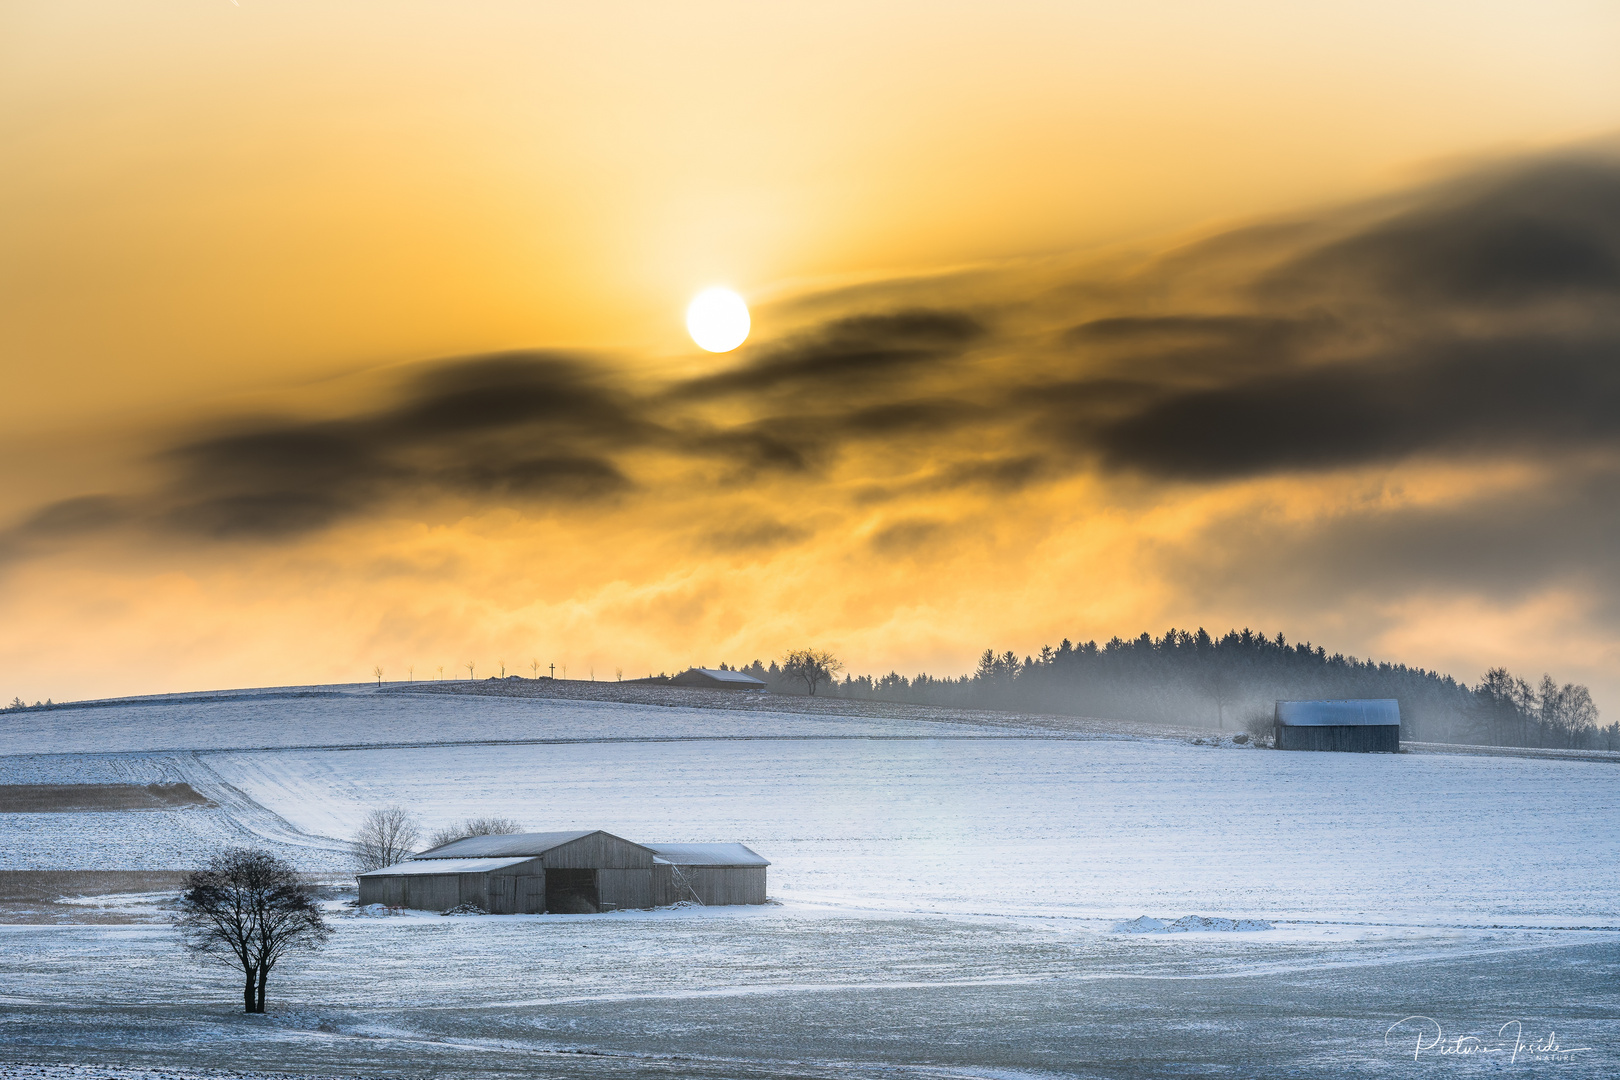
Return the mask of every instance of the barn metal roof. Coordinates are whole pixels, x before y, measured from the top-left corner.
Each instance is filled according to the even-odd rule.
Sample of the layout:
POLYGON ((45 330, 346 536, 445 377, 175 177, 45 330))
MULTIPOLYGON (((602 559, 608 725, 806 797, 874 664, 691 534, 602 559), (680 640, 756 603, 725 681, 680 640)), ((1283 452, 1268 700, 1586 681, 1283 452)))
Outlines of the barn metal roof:
POLYGON ((1351 699, 1342 700, 1278 701, 1276 715, 1279 722, 1286 726, 1381 726, 1400 725, 1399 702, 1395 699, 1351 699))
POLYGON ((359 877, 473 873, 484 872, 501 869, 530 861, 534 857, 437 859, 412 860, 360 874, 359 877))
POLYGON ((562 845, 593 834, 600 830, 581 830, 490 835, 467 837, 417 854, 412 858, 420 860, 447 859, 478 857, 537 856, 562 845))
POLYGON ((700 668, 693 668, 688 671, 698 673, 716 681, 725 682, 754 687, 763 687, 767 685, 760 679, 741 671, 700 668))
POLYGON ((655 862, 663 862, 683 866, 717 866, 760 867, 772 865, 768 861, 741 843, 691 843, 687 844, 643 844, 655 853, 655 862))

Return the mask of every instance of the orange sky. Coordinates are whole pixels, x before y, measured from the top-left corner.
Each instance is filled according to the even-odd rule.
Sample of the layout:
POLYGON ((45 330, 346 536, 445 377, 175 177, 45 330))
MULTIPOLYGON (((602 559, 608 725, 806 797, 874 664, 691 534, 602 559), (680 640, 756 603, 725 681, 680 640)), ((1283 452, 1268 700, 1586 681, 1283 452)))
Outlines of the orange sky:
MULTIPOLYGON (((1118 344, 1071 328, 1100 319, 1221 314, 1296 319, 1329 310, 1338 336, 1288 348, 1286 364, 1383 363, 1346 324, 1403 357, 1439 355, 1437 320, 1392 307, 1374 264, 1312 277, 1320 246, 1441 205, 1498 206, 1447 181, 1599 145, 1620 125, 1620 11, 1607 4, 533 5, 215 4, 11 5, 0 13, 0 358, 8 391, 0 512, 0 696, 65 697, 364 677, 371 669, 558 661, 573 675, 763 658, 808 641, 836 648, 856 671, 964 671, 979 651, 1188 624, 1249 625, 1475 677, 1490 663, 1585 680, 1610 701, 1619 622, 1601 547, 1539 552, 1504 534, 1469 573, 1434 570, 1418 532, 1560 490, 1576 536, 1611 467, 1607 434, 1570 446, 1538 428, 1487 454, 1466 435, 1199 472, 1128 442, 1170 397, 1237 385, 1259 371, 1181 344, 1118 344), (438 393, 421 380, 455 358, 513 349, 570 350, 572 378, 605 401, 610 426, 426 435, 400 418, 438 393), (221 434, 289 428, 327 419, 367 464, 330 481, 242 460, 221 434), (699 355, 680 326, 686 299, 720 281, 755 303, 755 337, 729 358, 699 355), (197 525, 196 505, 265 495, 264 482, 342 504, 284 527, 197 525), (1303 228, 1241 258, 1202 240, 1277 221, 1303 228), (1353 536, 1380 559, 1351 581, 1309 556, 1353 536), (1250 571, 1225 540, 1255 525, 1286 586, 1250 571), (968 320, 943 327, 839 322, 923 309, 968 320), (866 348, 919 352, 879 378, 858 361, 866 348), (85 495, 113 500, 69 528, 51 507, 85 495), (1280 265, 1311 280, 1309 296, 1282 295, 1264 275, 1280 265), (510 472, 543 445, 546 480, 523 488, 510 472), (1078 387, 1071 412, 1030 405, 1057 384, 1078 387), (762 371, 718 392, 695 375, 762 371), (1152 383, 1115 402, 1102 379, 1152 383), (768 435, 798 459, 757 457, 768 435)), ((1603 302, 1584 287, 1513 308, 1471 292, 1435 300, 1455 326, 1600 338, 1603 302)), ((1592 221, 1559 226, 1609 236, 1600 199, 1592 221)))

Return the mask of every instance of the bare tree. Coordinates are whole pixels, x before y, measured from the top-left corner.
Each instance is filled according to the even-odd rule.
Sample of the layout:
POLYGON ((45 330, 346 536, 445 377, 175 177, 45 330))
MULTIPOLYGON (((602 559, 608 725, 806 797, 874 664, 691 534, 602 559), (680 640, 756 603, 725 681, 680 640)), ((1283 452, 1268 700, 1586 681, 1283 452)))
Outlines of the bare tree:
POLYGON ((538 674, 539 664, 537 659, 531 659, 531 669, 536 680, 538 679, 538 674))
POLYGON ((1217 658, 1212 658, 1201 674, 1200 681, 1205 692, 1217 709, 1218 728, 1224 731, 1224 708, 1232 702, 1238 685, 1233 675, 1217 658))
POLYGON ((444 668, 443 665, 437 665, 437 672, 438 680, 442 682, 444 668))
POLYGON ((466 836, 494 835, 508 835, 522 833, 523 826, 514 819, 496 817, 472 818, 466 822, 466 836))
POLYGON ((364 818, 351 843, 352 858, 358 873, 393 865, 406 859, 415 849, 420 837, 420 831, 415 819, 405 808, 396 805, 382 808, 373 808, 364 818))
POLYGON ((379 688, 381 685, 384 673, 384 668, 379 665, 374 667, 373 674, 377 681, 379 688))
POLYGON ((430 848, 436 848, 452 842, 474 836, 491 835, 508 835, 522 832, 523 828, 519 822, 510 818, 484 817, 464 820, 460 825, 452 824, 438 830, 430 837, 430 848))
POLYGON ((474 661, 469 661, 464 665, 469 672, 469 681, 472 681, 474 677, 475 663, 474 661))
POLYGON ((408 681, 413 682, 414 680, 414 665, 410 665, 407 669, 408 681))
POLYGON ((622 667, 616 667, 615 671, 616 681, 623 681, 623 671, 622 667))
POLYGON ((1537 702, 1543 745, 1548 739, 1565 748, 1572 748, 1585 742, 1590 733, 1595 730, 1599 712, 1592 700, 1588 688, 1583 685, 1566 683, 1560 688, 1549 675, 1544 674, 1537 696, 1537 702))
POLYGON ((1250 712, 1244 722, 1244 729, 1257 746, 1270 746, 1275 740, 1275 713, 1262 710, 1255 710, 1250 712))
POLYGON ((267 979, 272 968, 291 951, 318 949, 331 934, 309 887, 301 881, 294 866, 270 852, 258 849, 230 848, 215 856, 206 868, 188 873, 175 924, 185 947, 195 955, 220 961, 244 973, 243 1009, 249 1013, 264 1013, 267 979))
POLYGON ((504 659, 498 659, 499 671, 499 677, 504 680, 506 673, 504 659))
POLYGON ((844 666, 830 651, 806 648, 789 652, 779 662, 782 673, 786 677, 803 681, 809 695, 814 696, 820 684, 830 682, 844 666))

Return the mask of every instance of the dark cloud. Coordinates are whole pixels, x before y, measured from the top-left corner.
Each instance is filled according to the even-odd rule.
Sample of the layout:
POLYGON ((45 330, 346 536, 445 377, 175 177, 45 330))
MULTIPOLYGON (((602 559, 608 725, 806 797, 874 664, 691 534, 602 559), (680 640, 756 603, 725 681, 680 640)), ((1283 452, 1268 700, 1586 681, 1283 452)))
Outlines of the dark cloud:
POLYGON ((801 542, 812 534, 809 530, 768 517, 759 517, 745 520, 704 534, 704 543, 711 549, 725 554, 751 553, 772 550, 801 542))
POLYGON ((1425 454, 1514 456, 1600 443, 1613 445, 1620 437, 1620 337, 1577 342, 1543 338, 1439 344, 1399 356, 1299 369, 1216 388, 1170 395, 1092 433, 1108 464, 1183 478, 1215 478, 1349 466, 1425 454))
POLYGON ((1598 157, 1563 157, 1489 171, 1426 191, 1414 205, 1349 237, 1300 255, 1258 282, 1261 295, 1331 294, 1342 290, 1371 291, 1396 304, 1521 305, 1552 299, 1612 299, 1620 287, 1620 170, 1613 159, 1598 157))
POLYGON ((970 490, 996 495, 1010 495, 1049 477, 1055 472, 1050 461, 1034 454, 1016 456, 975 458, 945 463, 921 476, 900 482, 867 485, 854 492, 853 501, 858 505, 874 505, 918 495, 932 495, 970 490))
POLYGON ((1324 611, 1344 610, 1350 598, 1376 596, 1400 599, 1429 594, 1482 596, 1499 605, 1514 606, 1550 588, 1567 588, 1591 602, 1600 619, 1620 620, 1620 563, 1612 557, 1620 528, 1620 473, 1612 463, 1550 471, 1533 482, 1490 485, 1461 498, 1350 509, 1291 521, 1247 510, 1218 520, 1188 544, 1168 546, 1159 570, 1195 604, 1218 606, 1262 605, 1324 611))
POLYGON ((587 439, 621 445, 646 438, 652 429, 641 414, 639 405, 627 394, 604 384, 599 374, 581 360, 544 353, 517 353, 469 358, 435 366, 418 378, 406 403, 368 422, 376 436, 405 444, 449 438, 513 432, 525 438, 546 441, 587 439))
MULTIPOLYGON (((1043 281, 1016 301, 992 301, 993 274, 969 276, 960 287, 921 282, 889 311, 870 311, 874 298, 901 295, 893 286, 839 299, 862 313, 830 319, 791 338, 750 347, 730 369, 664 386, 635 382, 587 358, 540 351, 464 358, 428 366, 390 400, 333 420, 244 422, 174 442, 158 456, 167 478, 150 492, 72 500, 44 508, 0 539, 6 549, 133 523, 201 537, 270 539, 307 532, 408 499, 445 496, 518 504, 581 505, 660 492, 637 474, 648 456, 661 456, 660 476, 690 476, 690 486, 733 490, 786 475, 808 484, 841 468, 848 487, 818 496, 869 502, 966 488, 1009 493, 1081 470, 1193 482, 1357 467, 1414 458, 1543 457, 1617 446, 1620 435, 1620 163, 1596 153, 1504 165, 1381 202, 1217 237, 1108 282, 1043 281)), ((925 534, 925 524, 893 526, 871 541, 877 550, 899 551, 925 534)))
POLYGON ((930 490, 953 490, 969 487, 986 487, 1005 492, 1017 491, 1042 478, 1049 472, 1050 464, 1047 459, 1034 455, 1024 455, 957 462, 942 470, 924 485, 930 490))
POLYGON ((109 495, 100 494, 66 499, 46 505, 15 526, 0 533, 0 563, 47 551, 60 544, 84 536, 114 529, 126 524, 133 515, 131 507, 122 499, 109 495))
POLYGON ((1069 346, 1108 348, 1107 376, 1058 382, 1024 395, 1036 432, 1097 456, 1105 468, 1182 479, 1217 479, 1388 462, 1416 456, 1530 456, 1616 444, 1620 424, 1620 164, 1596 156, 1542 161, 1459 180, 1411 196, 1380 216, 1346 212, 1350 226, 1327 219, 1311 234, 1339 233, 1309 248, 1277 254, 1247 294, 1261 310, 1223 314, 1118 316, 1088 321, 1067 332, 1069 346))
POLYGON ((869 539, 869 544, 873 551, 884 556, 894 557, 908 555, 941 539, 947 531, 947 526, 939 521, 924 519, 905 519, 886 526, 874 532, 869 539))
POLYGON ((1248 315, 1159 315, 1155 316, 1119 316, 1093 319, 1074 326, 1065 333, 1065 340, 1071 344, 1123 344, 1137 346, 1148 343, 1162 346, 1166 342, 1211 340, 1228 345, 1252 345, 1294 336, 1302 326, 1302 320, 1248 315))
POLYGON ((732 467, 731 476, 743 480, 755 479, 762 472, 804 473, 812 468, 812 458, 819 452, 821 440, 802 432, 796 434, 789 431, 792 422, 772 423, 767 421, 721 430, 699 427, 685 431, 679 439, 679 448, 691 454, 716 457, 732 467))
POLYGON ((917 432, 928 433, 942 433, 963 423, 983 418, 988 410, 964 401, 947 398, 935 398, 892 402, 858 408, 832 419, 838 430, 842 434, 875 437, 887 437, 917 432))
POLYGON ((180 442, 157 455, 170 480, 141 499, 81 498, 49 506, 11 532, 14 540, 135 523, 170 532, 216 539, 276 539, 320 529, 400 497, 429 493, 467 497, 574 503, 598 501, 623 493, 634 486, 615 460, 623 451, 669 438, 630 394, 607 384, 582 361, 544 353, 519 353, 445 361, 415 377, 394 405, 344 419, 315 422, 258 420, 180 442))
POLYGON ((679 399, 790 392, 800 400, 823 400, 904 381, 920 367, 937 364, 960 354, 963 349, 986 335, 987 330, 973 315, 952 311, 908 310, 888 314, 855 316, 836 320, 787 343, 760 351, 758 358, 743 366, 685 382, 673 389, 670 396, 679 399))
POLYGON ((107 495, 94 495, 63 500, 50 505, 35 513, 16 530, 19 534, 40 538, 63 536, 100 529, 120 523, 129 516, 129 510, 123 501, 107 495))

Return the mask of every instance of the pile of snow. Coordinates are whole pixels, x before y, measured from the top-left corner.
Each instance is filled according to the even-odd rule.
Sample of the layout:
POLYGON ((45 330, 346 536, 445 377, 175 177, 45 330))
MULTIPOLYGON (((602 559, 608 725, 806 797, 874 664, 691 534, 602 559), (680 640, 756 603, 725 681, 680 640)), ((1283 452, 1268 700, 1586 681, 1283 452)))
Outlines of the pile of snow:
POLYGON ((1274 928, 1265 920, 1243 919, 1236 920, 1219 917, 1185 916, 1169 923, 1146 915, 1133 920, 1121 922, 1113 927, 1114 932, 1135 934, 1154 933, 1176 933, 1196 931, 1235 931, 1240 932, 1269 930, 1274 928))
POLYGON ((456 906, 441 913, 446 916, 476 915, 480 916, 489 914, 488 912, 475 904, 465 903, 456 906))
POLYGON ((379 903, 365 905, 357 905, 354 909, 353 914, 361 916, 371 916, 382 917, 397 914, 398 910, 379 903))

